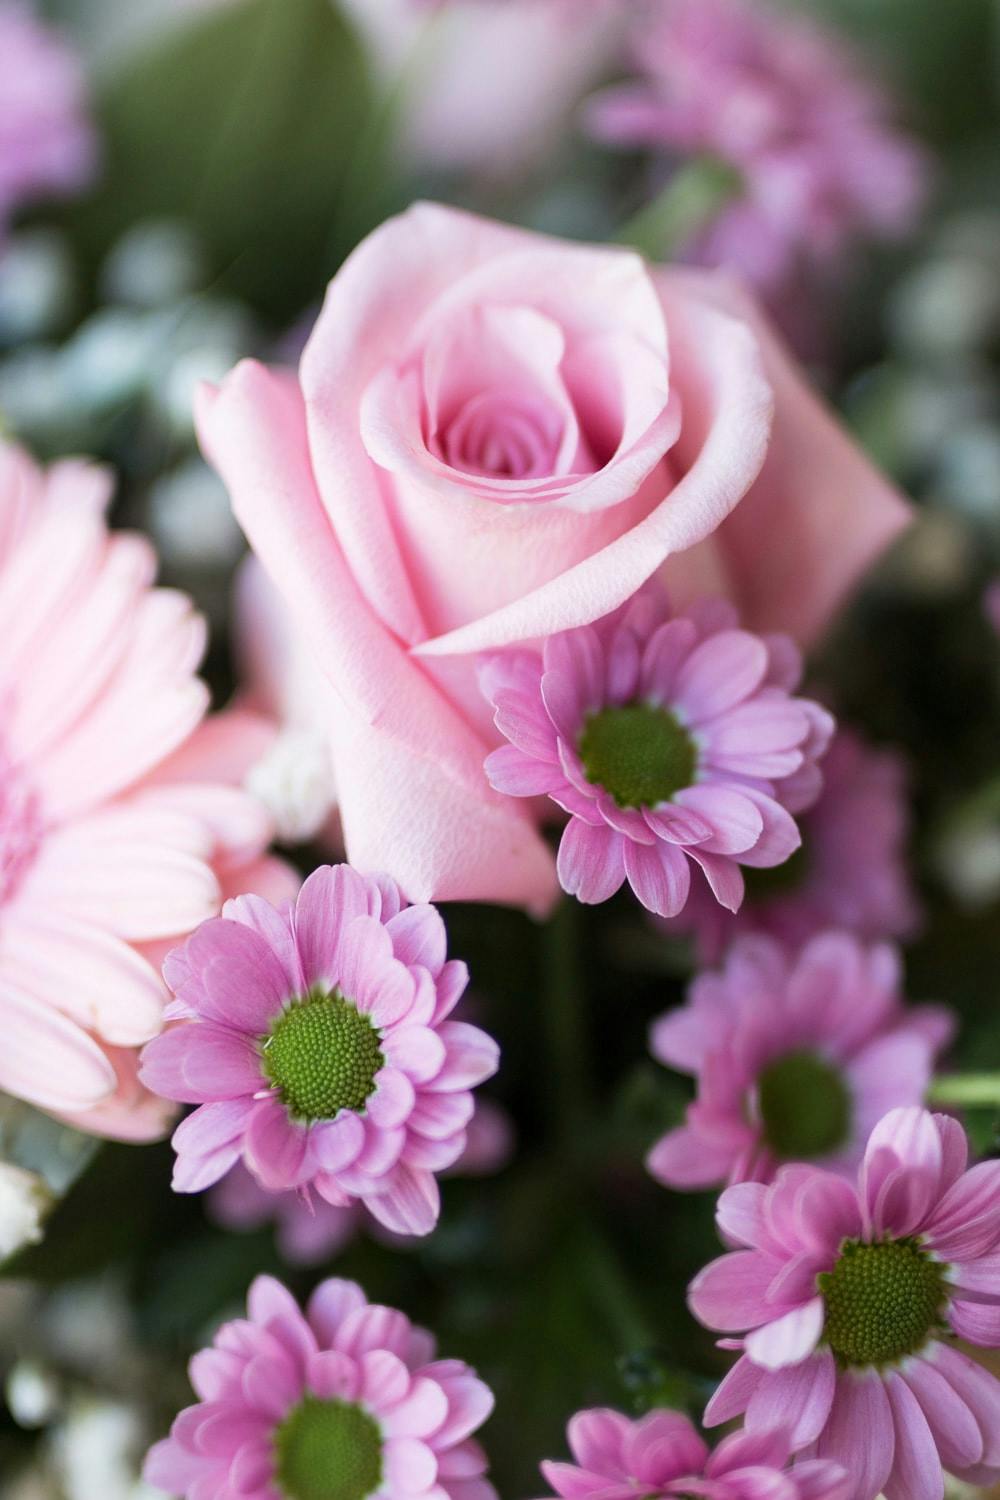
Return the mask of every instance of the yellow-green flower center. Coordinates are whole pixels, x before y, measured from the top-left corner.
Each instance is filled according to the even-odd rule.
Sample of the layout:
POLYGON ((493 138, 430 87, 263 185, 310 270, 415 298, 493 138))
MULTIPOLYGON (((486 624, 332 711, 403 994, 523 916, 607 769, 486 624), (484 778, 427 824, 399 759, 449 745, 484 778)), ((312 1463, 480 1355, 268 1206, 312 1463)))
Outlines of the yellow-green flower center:
POLYGON ((308 1394, 289 1414, 274 1433, 275 1475, 280 1493, 288 1500, 363 1500, 379 1487, 382 1477, 382 1437, 376 1422, 359 1406, 337 1400, 323 1400, 308 1394))
POLYGON ((265 1075, 279 1092, 291 1117, 307 1122, 334 1118, 341 1109, 360 1111, 375 1088, 375 1076, 384 1063, 379 1034, 367 1016, 358 1011, 353 1002, 336 992, 315 993, 295 1002, 279 1016, 262 1045, 262 1060, 265 1075))
POLYGON ((692 783, 697 765, 697 750, 692 738, 668 709, 647 703, 634 703, 629 705, 603 709, 588 718, 580 735, 577 748, 588 782, 604 788, 621 808, 651 807, 668 800, 678 791, 692 783))
POLYGON ((931 1333, 942 1324, 948 1296, 943 1266, 929 1256, 916 1239, 908 1238, 870 1243, 846 1241, 833 1268, 816 1279, 825 1304, 824 1338, 841 1365, 855 1367, 891 1365, 921 1349, 931 1333))
POLYGON ((758 1082, 759 1106, 764 1140, 774 1153, 783 1160, 807 1161, 830 1154, 844 1145, 849 1137, 851 1118, 851 1099, 840 1071, 818 1055, 804 1049, 779 1057, 763 1071, 758 1082))

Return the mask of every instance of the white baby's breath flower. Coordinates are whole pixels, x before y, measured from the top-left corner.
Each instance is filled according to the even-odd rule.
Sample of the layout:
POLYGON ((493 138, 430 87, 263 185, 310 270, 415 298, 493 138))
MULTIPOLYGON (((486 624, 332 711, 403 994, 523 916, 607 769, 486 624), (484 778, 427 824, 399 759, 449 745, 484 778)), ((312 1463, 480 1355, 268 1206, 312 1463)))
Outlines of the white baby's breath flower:
POLYGON ((44 1220, 52 1204, 52 1195, 39 1174, 0 1161, 0 1261, 5 1260, 20 1250, 41 1240, 44 1220))
POLYGON ((332 765, 326 739, 317 729, 292 726, 278 734, 266 755, 252 767, 246 778, 246 788, 271 812, 278 838, 283 842, 294 843, 307 840, 318 834, 332 812, 336 800, 332 765))

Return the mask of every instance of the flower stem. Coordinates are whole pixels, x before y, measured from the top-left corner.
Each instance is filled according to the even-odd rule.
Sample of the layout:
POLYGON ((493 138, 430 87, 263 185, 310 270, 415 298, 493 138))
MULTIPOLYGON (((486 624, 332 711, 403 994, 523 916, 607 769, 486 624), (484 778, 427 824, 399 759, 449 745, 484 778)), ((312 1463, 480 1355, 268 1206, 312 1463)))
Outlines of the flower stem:
POLYGON ((1000 1072, 979 1074, 960 1074, 944 1075, 934 1079, 930 1086, 928 1096, 933 1103, 973 1107, 1000 1107, 1000 1072))
POLYGON ((663 260, 675 257, 686 248, 697 235, 711 225, 725 206, 739 194, 742 184, 739 174, 729 164, 710 157, 702 157, 679 169, 659 195, 643 207, 619 230, 617 238, 620 243, 630 245, 651 260, 663 260))
POLYGON ((591 1287, 598 1304, 623 1353, 634 1354, 649 1348, 654 1344, 645 1316, 634 1295, 625 1273, 612 1246, 595 1228, 583 1240, 581 1248, 591 1287))
POLYGON ((544 969, 543 1002, 550 1060, 548 1082, 551 1093, 556 1137, 568 1161, 578 1160, 590 1120, 589 1097, 590 1090, 586 1040, 586 1001, 579 947, 579 904, 571 897, 561 901, 544 932, 544 969))

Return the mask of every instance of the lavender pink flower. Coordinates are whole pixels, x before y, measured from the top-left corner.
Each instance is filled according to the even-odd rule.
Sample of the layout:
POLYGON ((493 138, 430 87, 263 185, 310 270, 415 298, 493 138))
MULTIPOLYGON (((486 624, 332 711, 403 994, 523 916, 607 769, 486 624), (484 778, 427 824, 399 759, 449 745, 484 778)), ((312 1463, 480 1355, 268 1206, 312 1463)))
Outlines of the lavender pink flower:
POLYGON ((701 974, 691 985, 687 1003, 653 1023, 650 1048, 659 1061, 697 1078, 697 1096, 682 1126, 667 1133, 651 1150, 647 1164, 654 1177, 671 1188, 704 1188, 748 1181, 769 1182, 783 1162, 812 1161, 834 1170, 854 1173, 872 1128, 893 1108, 922 1103, 933 1072, 936 1055, 952 1036, 953 1020, 945 1009, 927 1006, 905 1010, 901 1000, 901 968, 897 952, 888 944, 866 945, 851 935, 833 932, 813 938, 797 956, 769 937, 738 938, 719 972, 701 974))
POLYGON ((666 933, 692 934, 700 963, 716 963, 736 936, 753 932, 769 933, 790 944, 801 944, 827 927, 845 928, 866 939, 911 937, 919 923, 919 907, 906 856, 910 825, 905 761, 893 750, 872 747, 855 732, 839 727, 823 759, 823 787, 817 800, 800 818, 802 847, 778 870, 749 872, 745 901, 737 914, 728 913, 701 888, 694 889, 682 916, 663 926, 666 933))
POLYGON ((204 924, 167 961, 164 974, 177 999, 168 1014, 178 1023, 144 1050, 141 1075, 149 1088, 165 1097, 200 1105, 175 1131, 175 1190, 192 1193, 214 1184, 241 1158, 262 1186, 271 1191, 312 1188, 335 1208, 360 1200, 381 1224, 401 1234, 427 1234, 439 1216, 437 1173, 461 1157, 474 1104, 471 1088, 496 1071, 499 1049, 480 1029, 450 1018, 469 981, 465 964, 447 958, 445 923, 432 905, 407 906, 392 880, 366 878, 344 865, 317 869, 306 881, 295 904, 280 911, 258 898, 229 901, 221 918, 204 924))
POLYGON ((465 1363, 452 1359, 435 1359, 434 1339, 395 1309, 368 1303, 361 1288, 351 1281, 327 1279, 314 1292, 304 1313, 283 1284, 262 1276, 250 1288, 246 1318, 228 1322, 190 1363, 190 1378, 199 1402, 178 1414, 168 1438, 152 1447, 143 1470, 146 1483, 189 1500, 237 1494, 250 1500, 313 1500, 320 1494, 356 1500, 495 1500, 494 1488, 483 1478, 487 1465, 483 1450, 472 1436, 493 1410, 493 1394, 465 1363))
POLYGON ((31 8, 19 0, 0 0, 0 165, 0 242, 13 213, 22 206, 42 197, 71 193, 85 187, 93 171, 96 157, 95 138, 86 113, 84 76, 80 62, 63 38, 36 18, 31 8))
POLYGON ((540 651, 514 650, 485 658, 480 676, 482 690, 495 707, 495 725, 509 742, 485 760, 492 787, 515 797, 548 796, 570 815, 559 847, 558 872, 563 889, 588 904, 606 901, 626 880, 645 908, 663 917, 677 916, 691 891, 691 863, 700 870, 713 897, 731 912, 739 908, 745 891, 741 866, 772 868, 787 860, 801 842, 793 814, 814 800, 822 783, 817 763, 833 731, 832 719, 819 705, 791 695, 801 676, 800 654, 787 636, 758 636, 738 628, 735 610, 719 601, 668 618, 660 598, 645 589, 625 608, 601 623, 549 637, 540 651))
POLYGON ((968 1167, 968 1143, 957 1121, 913 1107, 892 1111, 874 1128, 855 1182, 809 1166, 785 1166, 771 1186, 747 1183, 728 1188, 719 1199, 717 1222, 727 1244, 739 1246, 705 1268, 690 1286, 689 1303, 699 1322, 728 1336, 722 1343, 741 1355, 709 1404, 705 1420, 711 1427, 742 1414, 751 1436, 783 1422, 795 1450, 841 1463, 851 1478, 850 1500, 942 1500, 944 1469, 970 1485, 992 1485, 1000 1476, 1000 1381, 954 1344, 956 1339, 985 1348, 1000 1347, 1000 1160, 968 1167))
POLYGON ((757 1434, 737 1433, 728 1437, 712 1452, 687 1417, 670 1410, 654 1410, 640 1420, 633 1420, 612 1409, 595 1409, 578 1412, 567 1426, 568 1441, 575 1463, 543 1461, 542 1472, 557 1497, 567 1500, 689 1500, 693 1495, 719 1500, 847 1500, 849 1489, 843 1469, 827 1460, 806 1460, 788 1470, 789 1443, 781 1430, 757 1434))
POLYGON ((756 0, 654 0, 637 12, 632 47, 634 78, 596 97, 589 114, 592 130, 607 142, 656 152, 662 174, 679 161, 701 158, 732 167, 737 185, 734 198, 688 249, 703 264, 735 266, 764 290, 775 291, 802 260, 831 267, 859 237, 900 235, 912 225, 924 193, 927 170, 921 150, 891 123, 891 100, 854 57, 843 39, 812 21, 756 0))

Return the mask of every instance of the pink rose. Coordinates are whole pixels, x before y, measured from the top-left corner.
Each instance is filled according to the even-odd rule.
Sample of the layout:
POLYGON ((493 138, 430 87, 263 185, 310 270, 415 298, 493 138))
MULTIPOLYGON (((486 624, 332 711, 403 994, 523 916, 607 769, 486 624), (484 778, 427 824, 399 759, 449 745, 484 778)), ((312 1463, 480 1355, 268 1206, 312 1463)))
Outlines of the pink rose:
POLYGON ((907 520, 906 506, 821 407, 749 302, 718 274, 651 268, 630 251, 564 243, 432 205, 420 205, 382 227, 357 249, 333 282, 296 377, 244 361, 218 389, 202 392, 197 416, 203 445, 229 485, 239 519, 335 690, 327 716, 348 857, 362 869, 391 871, 411 899, 484 899, 544 908, 557 891, 552 853, 538 830, 535 806, 490 790, 483 759, 500 741, 475 681, 478 655, 592 622, 619 606, 665 565, 675 596, 725 588, 756 628, 782 627, 808 639, 820 628, 861 569, 907 520))

